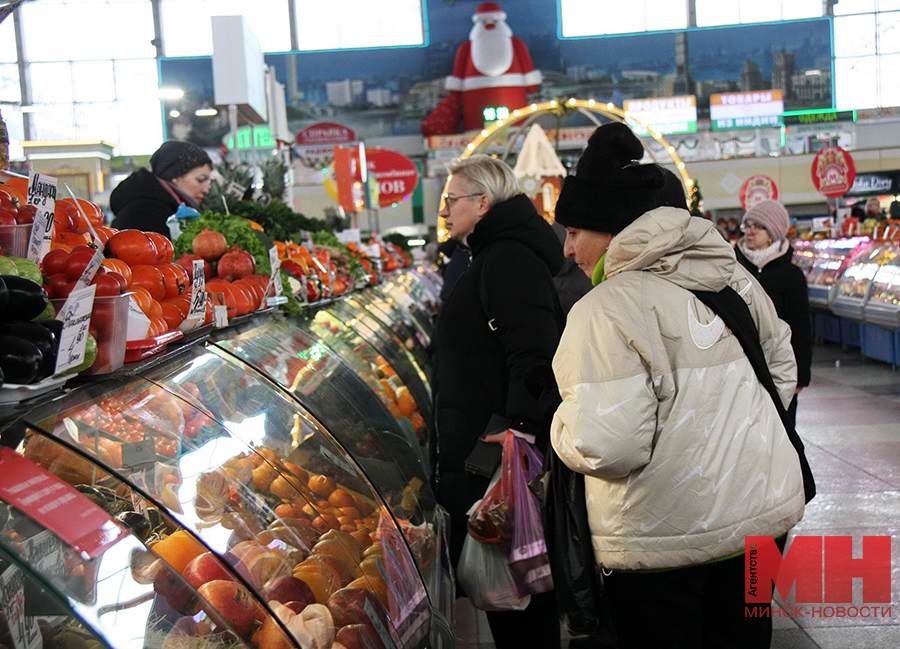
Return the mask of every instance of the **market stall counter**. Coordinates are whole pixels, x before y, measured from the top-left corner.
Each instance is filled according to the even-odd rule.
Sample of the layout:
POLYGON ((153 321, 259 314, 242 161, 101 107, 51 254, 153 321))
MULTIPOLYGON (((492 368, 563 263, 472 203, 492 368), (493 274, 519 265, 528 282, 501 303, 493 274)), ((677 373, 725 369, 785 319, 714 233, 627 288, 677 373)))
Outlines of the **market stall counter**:
MULTIPOLYGON (((341 646, 346 648, 452 646, 452 634, 423 577, 440 562, 432 505, 407 489, 421 476, 411 439, 396 431, 396 421, 380 412, 377 426, 393 426, 397 441, 383 443, 391 461, 398 461, 397 478, 380 493, 367 473, 383 478, 365 457, 358 459, 291 393, 249 366, 231 344, 191 344, 161 363, 80 386, 43 404, 21 409, 2 431, 2 462, 25 466, 24 477, 11 486, 47 484, 51 494, 66 494, 97 517, 105 546, 86 553, 84 540, 65 536, 65 522, 77 509, 67 504, 67 516, 41 517, 13 495, 0 489, 0 499, 12 513, 0 536, 1 559, 16 564, 66 611, 62 616, 25 615, 57 634, 70 627, 99 646, 226 647, 341 646), (48 530, 65 568, 36 575, 36 555, 27 553, 25 541, 48 530)), ((321 381, 351 385, 344 364, 321 381)))

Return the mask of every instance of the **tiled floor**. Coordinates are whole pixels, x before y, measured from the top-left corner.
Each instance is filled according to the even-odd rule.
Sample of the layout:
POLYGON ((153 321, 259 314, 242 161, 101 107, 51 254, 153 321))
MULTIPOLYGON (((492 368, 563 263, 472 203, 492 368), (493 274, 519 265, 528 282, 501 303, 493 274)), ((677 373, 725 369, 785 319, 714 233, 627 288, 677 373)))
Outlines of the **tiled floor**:
MULTIPOLYGON (((797 428, 807 448, 807 455, 817 480, 818 495, 807 507, 804 517, 791 535, 852 535, 858 553, 862 536, 892 535, 892 603, 898 607, 891 618, 827 618, 801 619, 775 618, 772 649, 900 649, 900 484, 900 373, 880 361, 862 360, 857 349, 842 350, 838 345, 825 344, 815 346, 812 384, 800 394, 797 428)), ((457 649, 490 649, 494 647, 484 614, 469 605, 468 600, 460 599, 457 603, 457 649)), ((854 592, 854 602, 861 602, 861 593, 854 592)), ((569 639, 565 635, 562 648, 568 649, 569 639)))

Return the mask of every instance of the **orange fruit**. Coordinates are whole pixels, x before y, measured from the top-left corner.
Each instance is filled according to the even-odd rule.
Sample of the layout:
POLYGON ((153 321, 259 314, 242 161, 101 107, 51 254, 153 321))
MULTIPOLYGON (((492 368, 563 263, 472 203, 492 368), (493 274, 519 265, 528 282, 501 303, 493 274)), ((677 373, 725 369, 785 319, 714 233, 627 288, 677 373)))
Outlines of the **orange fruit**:
POLYGON ((257 490, 268 490, 273 481, 280 475, 276 468, 265 462, 252 471, 253 476, 254 486, 257 490))
POLYGON ((337 488, 332 491, 328 497, 328 502, 332 505, 339 508, 342 507, 355 507, 355 501, 351 495, 348 492, 341 488, 337 488))
POLYGON ((303 563, 296 566, 293 571, 293 576, 305 582, 313 592, 317 602, 321 604, 326 603, 331 594, 337 589, 337 584, 333 573, 324 566, 317 562, 303 563))
POLYGON ((207 551, 205 547, 184 530, 180 530, 161 540, 152 546, 152 550, 178 572, 182 573, 189 563, 197 556, 207 551))
POLYGON ((402 386, 396 389, 397 401, 397 408, 404 417, 409 417, 417 410, 417 406, 411 394, 405 386, 402 386))
POLYGON ((315 494, 326 498, 333 492, 336 487, 335 481, 330 477, 322 475, 314 475, 309 478, 308 485, 311 491, 315 494))

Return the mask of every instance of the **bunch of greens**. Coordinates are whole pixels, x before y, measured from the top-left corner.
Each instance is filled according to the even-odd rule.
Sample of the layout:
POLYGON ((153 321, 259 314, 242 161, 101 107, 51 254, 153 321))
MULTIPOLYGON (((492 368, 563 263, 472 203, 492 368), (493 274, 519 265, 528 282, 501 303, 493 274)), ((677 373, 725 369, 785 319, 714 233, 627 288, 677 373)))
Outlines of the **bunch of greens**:
POLYGON ((284 241, 292 240, 297 242, 299 238, 292 236, 302 230, 317 231, 325 229, 325 224, 322 220, 308 217, 294 211, 285 203, 278 201, 273 201, 264 206, 252 201, 242 201, 230 206, 233 214, 245 217, 259 223, 273 240, 284 241))

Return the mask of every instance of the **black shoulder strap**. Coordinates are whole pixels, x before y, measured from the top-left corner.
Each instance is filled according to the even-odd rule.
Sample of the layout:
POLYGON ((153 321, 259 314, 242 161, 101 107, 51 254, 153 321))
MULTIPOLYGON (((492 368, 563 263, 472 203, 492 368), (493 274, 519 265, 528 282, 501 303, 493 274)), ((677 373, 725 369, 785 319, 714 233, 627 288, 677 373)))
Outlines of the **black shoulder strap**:
POLYGON ((791 442, 798 454, 803 478, 805 497, 807 503, 816 495, 816 488, 814 478, 805 455, 803 443, 790 421, 783 405, 772 377, 759 339, 759 335, 748 306, 737 292, 729 286, 719 292, 691 291, 697 298, 719 316, 739 341, 751 364, 760 382, 766 389, 773 401, 791 442))

